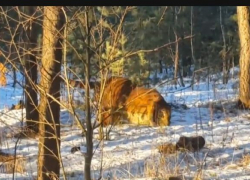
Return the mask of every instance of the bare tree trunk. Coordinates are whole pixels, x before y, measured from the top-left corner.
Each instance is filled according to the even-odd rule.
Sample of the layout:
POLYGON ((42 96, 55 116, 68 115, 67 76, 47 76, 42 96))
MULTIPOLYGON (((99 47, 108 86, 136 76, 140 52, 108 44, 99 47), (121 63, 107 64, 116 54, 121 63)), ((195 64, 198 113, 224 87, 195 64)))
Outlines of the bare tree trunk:
POLYGON ((232 70, 233 68, 232 74, 233 79, 235 79, 235 77, 234 73, 235 69, 234 68, 235 68, 234 57, 234 55, 231 60, 232 64, 232 70))
POLYGON ((179 42, 177 40, 178 38, 176 34, 176 39, 177 43, 176 41, 175 54, 175 61, 174 59, 175 65, 175 71, 174 76, 175 80, 174 81, 176 86, 178 81, 177 75, 178 76, 179 74, 181 85, 182 87, 186 87, 185 86, 181 72, 179 66, 179 42))
POLYGON ((16 69, 12 66, 13 76, 13 83, 12 87, 15 88, 16 87, 17 79, 16 73, 16 69))
MULTIPOLYGON (((12 62, 11 65, 13 73, 13 82, 12 87, 15 88, 17 83, 17 78, 16 73, 17 69, 15 69, 19 66, 18 64, 18 60, 20 64, 21 60, 18 58, 16 57, 18 57, 17 53, 14 53, 18 50, 17 49, 14 44, 11 44, 10 47, 11 58, 10 58, 12 62), (14 64, 16 65, 13 65, 14 64)), ((14 42, 18 42, 18 38, 20 38, 20 36, 16 35, 14 35, 14 42)))
POLYGON ((65 23, 65 18, 63 13, 59 6, 45 6, 44 9, 43 32, 43 40, 42 61, 40 91, 41 95, 41 99, 39 107, 39 119, 40 123, 39 130, 40 135, 39 140, 38 170, 38 180, 48 180, 53 178, 58 180, 60 173, 60 106, 59 104, 60 100, 60 83, 61 79, 59 75, 61 68, 62 57, 63 31, 63 27, 65 23))
POLYGON ((85 15, 86 25, 87 45, 87 51, 86 55, 87 55, 86 59, 85 72, 85 81, 87 84, 85 87, 85 95, 86 111, 85 109, 86 117, 86 121, 87 131, 86 136, 87 152, 85 158, 85 166, 84 170, 85 178, 87 180, 91 180, 91 164, 93 153, 93 139, 92 141, 93 134, 93 130, 91 121, 90 104, 90 88, 89 84, 90 80, 90 40, 91 36, 90 32, 91 28, 89 22, 89 14, 91 10, 91 8, 89 7, 85 7, 85 15))
MULTIPOLYGON (((193 39, 193 38, 190 39, 191 47, 191 53, 194 65, 196 65, 196 59, 194 54, 193 39)), ((191 37, 193 34, 193 25, 194 27, 193 18, 193 6, 191 6, 191 37)))
MULTIPOLYGON (((176 42, 175 53, 175 61, 174 59, 175 67, 174 77, 175 79, 175 85, 177 85, 177 80, 178 82, 177 76, 178 78, 179 64, 179 44, 180 43, 176 42)), ((177 36, 176 34, 176 38, 177 40, 177 36)))
POLYGON ((227 84, 228 80, 228 72, 227 63, 228 65, 227 61, 226 44, 226 40, 225 36, 224 27, 222 20, 222 13, 221 6, 219 7, 220 9, 220 23, 222 35, 223 41, 223 48, 222 52, 223 51, 222 55, 223 69, 223 84, 227 84))
POLYGON ((163 72, 162 59, 160 59, 159 62, 159 73, 162 74, 163 72))
POLYGON ((178 36, 176 30, 176 25, 178 21, 178 12, 177 14, 176 10, 177 12, 176 7, 174 7, 174 28, 173 28, 175 36, 176 43, 175 50, 175 71, 174 76, 175 80, 174 81, 176 86, 178 81, 177 77, 179 73, 181 84, 184 87, 185 86, 183 80, 179 67, 179 47, 178 36))
POLYGON ((240 82, 239 101, 239 103, 243 105, 243 107, 250 108, 250 45, 249 47, 250 41, 250 30, 249 19, 250 21, 249 7, 245 6, 237 6, 238 27, 239 28, 240 48, 240 75, 239 74, 240 82))
POLYGON ((175 85, 176 87, 177 83, 178 79, 177 80, 178 70, 179 58, 178 54, 179 56, 178 48, 179 46, 177 41, 176 43, 175 54, 174 58, 175 56, 174 65, 175 69, 174 74, 174 79, 175 85))
MULTIPOLYGON (((36 87, 38 74, 37 71, 37 62, 36 58, 37 54, 35 49, 37 46, 38 33, 39 27, 37 23, 31 22, 31 27, 27 28, 24 39, 28 40, 26 41, 28 49, 29 53, 30 52, 25 61, 25 101, 26 115, 26 119, 27 127, 35 132, 38 132, 38 121, 39 119, 37 107, 38 105, 37 91, 36 87)), ((37 6, 28 6, 24 8, 26 8, 29 19, 36 11, 37 6)))
MULTIPOLYGON (((193 38, 190 39, 191 49, 191 53, 193 61, 194 67, 195 67, 193 72, 191 73, 193 73, 192 77, 191 86, 193 91, 193 86, 194 82, 195 72, 197 64, 196 59, 194 54, 193 39, 193 38)), ((191 37, 193 34, 193 25, 194 27, 193 18, 193 6, 191 6, 191 26, 190 24, 191 28, 191 37)))

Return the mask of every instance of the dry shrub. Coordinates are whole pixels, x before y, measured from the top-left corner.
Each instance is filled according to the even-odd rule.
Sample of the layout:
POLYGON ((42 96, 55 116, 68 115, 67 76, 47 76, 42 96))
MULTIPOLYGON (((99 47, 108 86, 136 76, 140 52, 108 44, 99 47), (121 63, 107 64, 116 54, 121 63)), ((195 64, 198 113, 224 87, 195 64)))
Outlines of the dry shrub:
POLYGON ((0 169, 0 173, 13 173, 14 166, 15 168, 15 172, 22 173, 26 172, 25 171, 25 159, 22 157, 16 157, 15 159, 15 156, 1 152, 0 153, 0 163, 1 161, 0 169))
POLYGON ((63 108, 70 109, 71 107, 70 102, 67 100, 61 100, 60 103, 60 107, 63 108))
POLYGON ((167 179, 170 180, 182 180, 182 178, 181 177, 171 176, 167 179))
POLYGON ((0 86, 6 86, 7 82, 5 74, 7 72, 7 68, 1 63, 0 64, 0 86))
POLYGON ((60 103, 61 108, 64 108, 69 110, 72 111, 72 108, 81 109, 81 110, 85 110, 85 103, 81 102, 83 101, 77 100, 72 100, 71 102, 68 100, 61 100, 60 103))
POLYGON ((247 154, 243 155, 243 156, 239 163, 240 165, 241 166, 246 167, 250 165, 250 154, 247 154))
POLYGON ((14 103, 10 109, 11 110, 17 110, 25 108, 24 107, 24 103, 21 99, 18 103, 19 104, 14 105, 14 103))
MULTIPOLYGON (((76 80, 70 79, 69 78, 68 83, 66 83, 64 79, 63 80, 64 83, 68 84, 70 88, 76 88, 85 89, 85 84, 86 86, 85 80, 76 80)), ((89 84, 90 89, 94 89, 100 86, 99 83, 100 82, 96 82, 90 81, 89 84)))
POLYGON ((156 165, 155 161, 151 159, 147 161, 146 161, 145 165, 144 172, 147 178, 148 177, 157 177, 158 175, 158 165, 156 165))
POLYGON ((69 79, 69 84, 71 88, 78 88, 85 89, 85 85, 83 81, 79 80, 75 80, 69 79))
POLYGON ((120 77, 112 77, 107 80, 104 90, 101 105, 101 111, 102 121, 104 126, 111 124, 115 124, 115 123, 119 122, 120 118, 123 114, 124 109, 122 108, 125 102, 127 97, 130 93, 134 87, 132 81, 126 78, 120 77))
POLYGON ((193 179, 194 180, 203 180, 203 174, 202 170, 199 170, 195 175, 193 179))
POLYGON ((176 145, 174 144, 169 143, 165 143, 160 145, 157 147, 157 148, 161 154, 168 155, 168 154, 172 154, 176 153, 176 145))
POLYGON ((164 99, 158 91, 154 89, 150 89, 142 87, 138 87, 134 89, 133 89, 129 96, 128 97, 126 103, 126 110, 129 121, 133 124, 143 125, 154 126, 166 126, 170 125, 171 111, 171 107, 164 99))
POLYGON ((31 129, 25 126, 26 127, 22 127, 20 131, 20 132, 17 133, 12 136, 15 138, 22 138, 20 139, 30 138, 34 139, 38 137, 40 135, 31 129))
POLYGON ((180 170, 178 166, 172 168, 168 161, 164 156, 155 156, 153 155, 150 157, 151 158, 146 160, 144 168, 144 173, 147 178, 157 179, 176 180, 180 180, 183 178, 180 178, 179 173, 180 175, 180 170))

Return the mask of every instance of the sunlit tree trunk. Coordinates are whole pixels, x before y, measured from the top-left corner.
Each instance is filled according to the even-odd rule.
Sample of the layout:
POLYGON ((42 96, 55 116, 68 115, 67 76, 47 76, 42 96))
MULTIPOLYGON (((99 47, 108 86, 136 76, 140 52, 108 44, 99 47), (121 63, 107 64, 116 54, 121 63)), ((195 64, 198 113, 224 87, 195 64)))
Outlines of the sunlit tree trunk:
POLYGON ((87 44, 85 72, 85 80, 88 85, 85 88, 85 102, 86 110, 85 108, 86 118, 86 122, 87 132, 86 136, 87 152, 85 158, 85 169, 84 167, 85 179, 87 180, 91 180, 91 165, 93 154, 93 129, 91 121, 90 102, 90 88, 89 84, 90 80, 90 56, 90 32, 91 28, 89 20, 89 15, 91 11, 91 8, 89 7, 85 7, 86 13, 85 11, 86 28, 87 40, 87 44))
POLYGON ((63 33, 63 27, 65 23, 65 18, 63 13, 60 7, 56 6, 45 6, 44 9, 43 32, 43 40, 42 61, 40 90, 41 98, 39 106, 39 124, 40 122, 39 131, 40 136, 39 139, 39 144, 38 167, 38 180, 58 179, 60 174, 60 106, 57 101, 61 102, 60 101, 60 79, 59 74, 61 70, 62 55, 63 33))
POLYGON ((244 106, 242 107, 250 108, 250 30, 249 19, 250 21, 249 15, 250 17, 249 11, 249 7, 245 6, 237 6, 237 10, 238 26, 239 30, 240 46, 240 76, 239 74, 240 82, 239 103, 244 106))

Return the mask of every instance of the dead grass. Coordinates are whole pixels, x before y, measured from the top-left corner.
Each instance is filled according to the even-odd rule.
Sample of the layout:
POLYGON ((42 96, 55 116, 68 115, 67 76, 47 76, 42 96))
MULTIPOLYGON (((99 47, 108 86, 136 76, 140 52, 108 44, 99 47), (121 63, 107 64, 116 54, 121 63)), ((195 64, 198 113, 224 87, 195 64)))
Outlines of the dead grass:
POLYGON ((12 136, 15 138, 22 138, 20 139, 30 138, 34 139, 38 137, 38 133, 34 132, 35 131, 28 129, 30 128, 24 127, 23 127, 20 132, 17 133, 12 136))
POLYGON ((176 166, 172 163, 174 163, 173 159, 176 157, 172 156, 166 156, 168 152, 169 153, 172 153, 170 149, 173 149, 174 145, 172 144, 165 144, 157 147, 159 149, 163 150, 169 149, 165 152, 166 154, 162 155, 153 155, 148 159, 145 162, 144 169, 144 173, 145 177, 149 178, 163 180, 161 179, 172 180, 181 180, 181 172, 179 166, 176 166))
POLYGON ((194 176, 193 180, 203 180, 203 173, 202 169, 201 169, 197 171, 194 176))
POLYGON ((19 110, 24 108, 24 103, 21 99, 15 106, 14 103, 10 109, 11 110, 19 110))
POLYGON ((239 163, 241 165, 239 166, 246 167, 250 165, 250 154, 245 154, 247 155, 243 155, 243 156, 239 163))
POLYGON ((0 173, 13 173, 14 166, 15 168, 15 172, 22 173, 26 172, 25 171, 25 159, 23 157, 19 157, 21 156, 15 158, 15 156, 1 152, 0 153, 0 173))
MULTIPOLYGON (((189 170, 189 161, 186 161, 185 154, 183 157, 178 155, 183 155, 186 151, 193 150, 193 152, 198 150, 199 149, 203 148, 205 142, 204 138, 200 136, 194 137, 184 137, 182 136, 177 143, 164 143, 157 146, 158 152, 161 154, 157 156, 156 155, 151 157, 149 161, 146 161, 145 168, 145 175, 148 177, 152 177, 160 179, 175 179, 180 180, 178 179, 183 179, 182 176, 183 171, 187 171, 183 169, 182 169, 179 163, 177 163, 176 159, 181 158, 179 157, 185 158, 179 162, 185 162, 185 167, 189 170), (185 146, 189 145, 193 147, 191 149, 185 146), (198 144, 197 144, 196 140, 200 140, 198 144)), ((204 179, 203 178, 203 173, 202 169, 198 168, 198 169, 194 176, 193 175, 193 179, 198 180, 204 179)), ((250 160, 250 155, 249 157, 249 162, 250 160)))
POLYGON ((161 154, 168 155, 168 154, 172 154, 176 153, 176 145, 174 144, 169 143, 165 143, 160 145, 157 147, 157 148, 161 154))

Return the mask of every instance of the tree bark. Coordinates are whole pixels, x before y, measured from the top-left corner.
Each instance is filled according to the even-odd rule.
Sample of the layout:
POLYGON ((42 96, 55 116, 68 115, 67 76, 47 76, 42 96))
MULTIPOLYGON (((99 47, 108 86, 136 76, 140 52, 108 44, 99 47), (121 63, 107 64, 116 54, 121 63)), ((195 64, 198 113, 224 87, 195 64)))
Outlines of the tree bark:
POLYGON ((60 174, 60 155, 59 157, 60 149, 60 104, 55 101, 60 101, 60 83, 61 79, 59 76, 61 69, 62 57, 63 31, 63 27, 65 23, 65 18, 63 13, 59 6, 45 6, 44 9, 43 32, 43 40, 42 61, 40 89, 41 98, 39 108, 39 119, 40 123, 39 130, 40 137, 39 138, 39 144, 38 167, 38 180, 48 180, 53 178, 58 179, 60 174))
POLYGON ((90 39, 91 35, 90 32, 91 28, 90 26, 89 19, 90 7, 86 7, 85 10, 86 10, 85 14, 86 26, 87 46, 86 56, 85 75, 85 81, 87 84, 87 86, 85 86, 85 101, 86 107, 85 111, 86 115, 86 121, 87 131, 86 136, 87 152, 85 158, 85 166, 84 170, 85 178, 87 180, 91 180, 91 165, 93 154, 93 129, 91 121, 90 104, 90 88, 89 84, 90 80, 90 39))
MULTIPOLYGON (((191 53, 193 61, 193 64, 196 65, 196 59, 194 53, 193 38, 190 39, 191 47, 191 53)), ((193 8, 195 7, 191 6, 191 17, 190 24, 191 22, 190 28, 191 26, 191 36, 193 36, 193 25, 194 27, 193 18, 193 8)))
MULTIPOLYGON (((38 132, 38 121, 39 119, 37 107, 38 105, 37 88, 36 90, 38 72, 37 74, 37 60, 36 58, 37 54, 35 50, 36 46, 37 48, 37 43, 38 33, 39 27, 37 23, 31 22, 31 27, 28 27, 25 34, 25 38, 23 39, 27 39, 27 45, 29 52, 30 52, 25 61, 25 71, 26 69, 25 76, 25 101, 26 117, 26 121, 28 129, 35 131, 33 132, 38 132)), ((32 6, 28 6, 27 8, 27 12, 29 19, 36 11, 36 7, 32 6)))
POLYGON ((16 87, 17 79, 16 73, 16 69, 12 66, 13 76, 13 83, 12 87, 15 88, 16 87))
POLYGON ((243 107, 250 108, 250 45, 249 47, 250 41, 250 27, 249 22, 250 18, 249 9, 247 6, 237 6, 237 10, 238 26, 239 30, 240 46, 240 63, 239 61, 240 67, 240 75, 239 73, 240 84, 239 99, 239 103, 243 105, 243 107))
MULTIPOLYGON (((179 45, 177 41, 176 43, 175 49, 174 64, 175 69, 174 74, 174 78, 175 86, 177 86, 177 80, 178 82, 177 75, 178 77, 178 72, 179 68, 178 70, 179 64, 179 45)), ((175 35, 176 37, 177 40, 177 35, 175 35)))
POLYGON ((174 24, 173 29, 175 37, 176 42, 175 47, 175 58, 174 62, 175 70, 174 75, 175 81, 174 79, 175 84, 175 88, 177 88, 178 77, 177 79, 178 73, 180 77, 181 86, 185 87, 183 80, 179 67, 179 42, 177 41, 178 39, 177 29, 178 17, 178 13, 176 11, 176 7, 174 7, 174 24))
POLYGON ((227 54, 226 50, 227 48, 225 34, 224 26, 222 18, 222 10, 221 6, 219 7, 220 11, 220 23, 222 35, 223 43, 223 48, 222 52, 223 51, 222 55, 223 73, 223 84, 227 84, 228 82, 228 70, 229 72, 228 65, 227 54))

